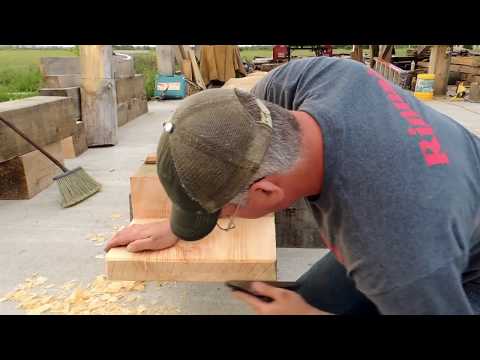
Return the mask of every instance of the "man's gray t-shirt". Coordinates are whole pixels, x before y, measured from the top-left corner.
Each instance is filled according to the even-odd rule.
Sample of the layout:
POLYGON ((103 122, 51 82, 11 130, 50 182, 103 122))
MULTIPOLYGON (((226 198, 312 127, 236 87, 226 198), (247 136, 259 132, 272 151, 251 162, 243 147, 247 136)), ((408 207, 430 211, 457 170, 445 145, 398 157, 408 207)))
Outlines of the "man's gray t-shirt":
POLYGON ((252 92, 259 97, 288 109, 307 112, 319 123, 324 139, 324 180, 322 192, 317 198, 309 200, 319 225, 323 240, 343 265, 359 290, 375 303, 382 314, 473 314, 472 305, 464 289, 467 283, 480 282, 480 232, 479 228, 480 182, 480 140, 455 121, 429 107, 401 88, 389 82, 363 64, 350 60, 318 57, 293 61, 272 71, 256 85, 252 92))

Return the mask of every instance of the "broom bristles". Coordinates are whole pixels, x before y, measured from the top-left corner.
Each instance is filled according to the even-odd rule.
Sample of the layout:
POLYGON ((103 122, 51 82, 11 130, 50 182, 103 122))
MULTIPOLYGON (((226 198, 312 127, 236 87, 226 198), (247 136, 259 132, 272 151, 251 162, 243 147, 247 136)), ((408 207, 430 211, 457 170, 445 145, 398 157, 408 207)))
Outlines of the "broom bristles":
POLYGON ((83 168, 80 167, 75 169, 54 178, 57 182, 62 199, 61 204, 62 207, 70 207, 83 201, 101 190, 101 185, 85 172, 83 168))

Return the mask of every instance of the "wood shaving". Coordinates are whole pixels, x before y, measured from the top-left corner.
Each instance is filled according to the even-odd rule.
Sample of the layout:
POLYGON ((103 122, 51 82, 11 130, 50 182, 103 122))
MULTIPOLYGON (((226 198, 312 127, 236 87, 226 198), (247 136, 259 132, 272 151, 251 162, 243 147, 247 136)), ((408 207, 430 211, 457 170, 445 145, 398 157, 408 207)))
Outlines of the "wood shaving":
POLYGON ((115 213, 114 212, 111 216, 112 219, 117 219, 121 217, 121 214, 115 213))
POLYGON ((134 302, 141 300, 141 296, 134 293, 145 290, 145 283, 138 281, 108 281, 104 275, 98 275, 89 285, 81 286, 77 280, 72 280, 58 286, 51 284, 34 292, 35 288, 45 284, 48 278, 35 275, 20 284, 12 291, 2 297, 0 302, 9 301, 16 302, 18 309, 24 310, 26 314, 33 315, 52 314, 87 315, 107 315, 172 314, 176 314, 180 312, 179 308, 162 306, 154 306, 156 301, 151 304, 141 304, 133 305, 134 302), (50 293, 45 290, 48 286, 50 293))
POLYGON ((103 254, 98 254, 100 255, 96 255, 95 258, 98 259, 104 259, 105 255, 103 254))

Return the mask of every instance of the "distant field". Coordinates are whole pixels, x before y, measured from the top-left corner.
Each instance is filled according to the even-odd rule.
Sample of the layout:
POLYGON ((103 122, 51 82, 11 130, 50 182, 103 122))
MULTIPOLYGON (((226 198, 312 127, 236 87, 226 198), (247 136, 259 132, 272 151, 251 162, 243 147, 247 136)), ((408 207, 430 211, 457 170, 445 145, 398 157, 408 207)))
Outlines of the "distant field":
POLYGON ((41 75, 39 67, 41 57, 52 57, 74 56, 73 52, 67 49, 63 50, 51 50, 47 49, 43 50, 29 49, 5 49, 0 51, 0 101, 7 101, 37 95, 41 82, 41 75))
MULTIPOLYGON (((41 82, 41 75, 39 67, 41 57, 62 57, 75 56, 74 52, 70 49, 0 49, 0 102, 37 95, 41 82)), ((145 75, 145 86, 148 97, 153 96, 155 73, 156 75, 156 60, 154 48, 151 50, 116 50, 116 51, 129 54, 134 57, 135 69, 136 73, 145 75)), ((272 48, 261 49, 241 48, 241 56, 244 61, 251 61, 255 57, 272 57, 272 48)), ((313 52, 309 50, 295 50, 291 55, 295 57, 314 56, 313 52)), ((406 48, 396 48, 396 55, 403 56, 406 54, 406 48)), ((345 49, 339 48, 334 50, 334 53, 350 53, 351 49, 345 49)), ((364 54, 367 55, 369 51, 364 49, 364 54)))

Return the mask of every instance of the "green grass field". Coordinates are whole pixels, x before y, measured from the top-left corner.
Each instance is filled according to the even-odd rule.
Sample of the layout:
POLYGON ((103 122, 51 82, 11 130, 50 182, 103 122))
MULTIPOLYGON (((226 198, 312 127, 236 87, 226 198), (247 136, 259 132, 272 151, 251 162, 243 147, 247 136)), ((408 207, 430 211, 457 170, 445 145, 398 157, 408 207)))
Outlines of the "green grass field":
POLYGON ((73 52, 67 49, 63 50, 39 49, 2 49, 0 52, 0 101, 7 101, 37 95, 41 82, 41 75, 39 67, 41 57, 47 57, 74 56, 73 52))

